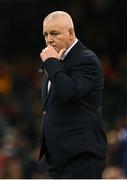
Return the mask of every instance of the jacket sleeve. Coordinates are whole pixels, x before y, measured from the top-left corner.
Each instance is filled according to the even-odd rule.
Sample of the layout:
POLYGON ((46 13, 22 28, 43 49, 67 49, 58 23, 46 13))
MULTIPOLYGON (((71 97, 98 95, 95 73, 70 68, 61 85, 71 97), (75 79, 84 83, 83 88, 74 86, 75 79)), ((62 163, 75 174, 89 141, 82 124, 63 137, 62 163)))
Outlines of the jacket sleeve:
POLYGON ((99 81, 99 71, 100 73, 99 67, 95 60, 93 58, 89 59, 80 61, 74 65, 72 65, 69 69, 68 73, 64 71, 63 67, 62 67, 60 62, 56 59, 54 58, 50 58, 43 62, 43 66, 47 72, 51 81, 52 85, 56 92, 56 95, 61 98, 65 100, 78 99, 79 99, 86 95, 92 88, 96 86, 97 81, 99 81))

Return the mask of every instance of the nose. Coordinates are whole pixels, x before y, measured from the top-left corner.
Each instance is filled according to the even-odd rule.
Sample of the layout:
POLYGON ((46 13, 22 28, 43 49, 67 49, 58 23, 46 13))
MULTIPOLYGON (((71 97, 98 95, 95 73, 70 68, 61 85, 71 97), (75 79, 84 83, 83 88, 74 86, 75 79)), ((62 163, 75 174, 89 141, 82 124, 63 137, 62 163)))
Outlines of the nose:
POLYGON ((53 41, 53 37, 49 34, 48 33, 47 38, 46 40, 48 44, 51 44, 53 41))

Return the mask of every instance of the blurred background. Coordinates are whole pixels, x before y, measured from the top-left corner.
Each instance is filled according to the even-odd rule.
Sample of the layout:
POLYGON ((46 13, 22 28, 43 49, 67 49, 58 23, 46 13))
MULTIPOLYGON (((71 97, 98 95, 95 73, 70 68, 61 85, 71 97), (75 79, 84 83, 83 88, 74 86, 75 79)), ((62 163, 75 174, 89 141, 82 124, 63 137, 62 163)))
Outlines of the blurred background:
POLYGON ((77 36, 84 44, 86 46, 94 51, 98 56, 103 64, 105 77, 105 86, 103 100, 103 108, 104 124, 108 139, 109 146, 108 147, 106 166, 103 176, 103 178, 127 178, 127 44, 126 46, 127 38, 127 0, 68 0, 14 0, 0 0, 0 178, 9 179, 31 178, 32 179, 47 178, 47 170, 46 163, 44 158, 38 163, 39 145, 39 135, 42 112, 41 101, 41 95, 42 75, 38 71, 41 65, 41 61, 39 55, 41 50, 45 45, 42 30, 42 22, 44 17, 49 13, 56 10, 63 10, 68 12, 73 18, 77 36))

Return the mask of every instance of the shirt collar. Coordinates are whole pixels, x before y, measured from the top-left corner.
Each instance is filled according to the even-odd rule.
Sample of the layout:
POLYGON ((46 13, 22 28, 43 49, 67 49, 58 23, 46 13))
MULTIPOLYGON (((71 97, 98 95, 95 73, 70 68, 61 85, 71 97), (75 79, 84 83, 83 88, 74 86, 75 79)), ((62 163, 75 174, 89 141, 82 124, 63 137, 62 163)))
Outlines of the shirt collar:
POLYGON ((72 48, 77 42, 78 40, 76 37, 76 39, 72 45, 61 55, 61 60, 65 60, 64 59, 72 48))

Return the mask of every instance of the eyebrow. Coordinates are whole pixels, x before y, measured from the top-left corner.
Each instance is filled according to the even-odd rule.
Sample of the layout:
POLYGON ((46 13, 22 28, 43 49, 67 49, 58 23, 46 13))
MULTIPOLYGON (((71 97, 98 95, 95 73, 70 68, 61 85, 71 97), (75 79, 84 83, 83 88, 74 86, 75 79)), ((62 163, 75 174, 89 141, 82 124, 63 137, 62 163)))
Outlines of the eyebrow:
MULTIPOLYGON (((58 33, 58 31, 57 30, 53 30, 49 32, 50 34, 54 33, 58 33)), ((47 32, 44 32, 43 35, 47 34, 47 32)))

